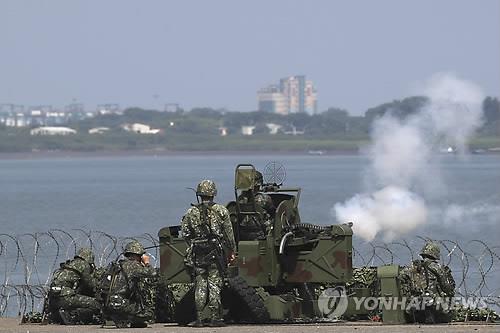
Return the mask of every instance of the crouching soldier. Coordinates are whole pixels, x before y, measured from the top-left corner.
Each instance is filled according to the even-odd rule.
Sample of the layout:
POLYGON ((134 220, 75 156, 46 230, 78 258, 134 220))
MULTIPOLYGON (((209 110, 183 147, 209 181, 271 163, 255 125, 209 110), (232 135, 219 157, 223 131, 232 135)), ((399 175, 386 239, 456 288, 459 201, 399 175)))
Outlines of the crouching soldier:
POLYGON ((108 270, 104 275, 103 279, 108 281, 105 292, 104 307, 103 311, 105 319, 109 319, 113 321, 117 327, 121 328, 130 327, 147 327, 148 322, 152 321, 154 317, 154 302, 153 281, 156 275, 156 271, 149 263, 149 257, 145 254, 145 250, 142 244, 137 241, 131 241, 126 245, 124 253, 125 258, 111 265, 108 270))
POLYGON ((96 281, 94 275, 95 268, 94 261, 94 255, 89 248, 84 247, 78 251, 74 259, 61 263, 60 268, 53 273, 53 276, 48 294, 48 308, 51 322, 69 325, 76 324, 91 324, 99 321, 100 305, 95 297, 96 289, 96 281))
POLYGON ((449 311, 450 302, 455 294, 455 282, 449 267, 440 263, 440 247, 436 242, 427 241, 423 247, 420 254, 422 259, 413 261, 411 265, 404 270, 403 282, 405 279, 411 296, 420 298, 419 308, 412 309, 409 320, 423 323, 430 323, 447 322, 450 320, 449 311))

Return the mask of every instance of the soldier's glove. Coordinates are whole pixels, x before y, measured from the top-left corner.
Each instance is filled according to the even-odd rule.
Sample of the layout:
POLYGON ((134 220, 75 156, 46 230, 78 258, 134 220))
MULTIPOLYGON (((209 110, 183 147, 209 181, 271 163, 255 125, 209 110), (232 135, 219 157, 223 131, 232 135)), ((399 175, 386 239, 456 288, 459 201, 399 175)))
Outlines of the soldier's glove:
POLYGON ((150 257, 148 255, 144 254, 143 254, 141 258, 141 262, 146 266, 150 264, 150 257))

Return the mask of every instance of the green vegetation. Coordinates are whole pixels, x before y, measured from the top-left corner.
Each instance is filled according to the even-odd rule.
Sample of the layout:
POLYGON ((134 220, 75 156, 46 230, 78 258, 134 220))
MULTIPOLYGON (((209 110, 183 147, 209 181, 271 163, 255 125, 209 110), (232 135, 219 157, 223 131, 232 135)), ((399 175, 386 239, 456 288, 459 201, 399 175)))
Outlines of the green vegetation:
MULTIPOLYGON (((211 150, 216 151, 303 151, 314 150, 337 151, 355 151, 369 143, 371 123, 377 118, 389 112, 397 117, 404 118, 418 111, 428 100, 424 97, 415 96, 383 104, 367 110, 364 116, 350 116, 346 110, 331 108, 317 115, 295 114, 286 116, 264 112, 234 112, 204 108, 195 108, 188 112, 180 111, 171 113, 137 108, 129 108, 121 115, 114 114, 98 116, 67 124, 66 126, 76 129, 79 134, 64 136, 30 136, 30 128, 18 128, 0 127, 0 152, 21 152, 57 150, 74 151, 113 151, 136 150, 195 151, 211 150), (143 123, 162 130, 160 134, 140 134, 128 132, 122 129, 122 125, 127 123, 143 123), (246 125, 255 126, 254 136, 242 136, 240 127, 246 125), (88 130, 95 127, 110 127, 109 131, 102 134, 88 134, 88 130), (266 124, 270 123, 281 126, 281 131, 275 135, 270 134, 266 124), (228 135, 223 137, 218 134, 221 127, 227 128, 228 135), (304 134, 296 135, 286 134, 294 131, 304 134)), ((473 149, 500 147, 500 104, 497 98, 487 97, 483 102, 484 123, 477 136, 470 144, 473 149)))

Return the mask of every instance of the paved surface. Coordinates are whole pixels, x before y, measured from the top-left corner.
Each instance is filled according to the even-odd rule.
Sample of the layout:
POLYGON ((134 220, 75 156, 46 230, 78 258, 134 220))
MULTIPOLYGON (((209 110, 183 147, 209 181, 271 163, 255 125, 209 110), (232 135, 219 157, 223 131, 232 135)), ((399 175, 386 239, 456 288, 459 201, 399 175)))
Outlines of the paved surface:
POLYGON ((408 333, 431 332, 451 332, 455 333, 470 332, 500 332, 500 325, 461 324, 441 325, 383 325, 375 323, 338 323, 306 324, 286 325, 282 324, 274 325, 232 325, 222 328, 197 328, 181 327, 174 324, 154 324, 147 328, 139 329, 128 329, 102 328, 99 326, 65 326, 55 325, 19 324, 20 320, 15 318, 0 318, 0 332, 18 333, 45 332, 66 332, 71 333, 104 332, 111 332, 115 333, 126 332, 136 332, 153 333, 157 332, 168 333, 211 332, 231 333, 235 332, 242 333, 251 333, 255 332, 264 333, 286 333, 284 332, 297 333, 307 332, 316 333, 348 332, 355 333, 370 333, 401 332, 408 333))

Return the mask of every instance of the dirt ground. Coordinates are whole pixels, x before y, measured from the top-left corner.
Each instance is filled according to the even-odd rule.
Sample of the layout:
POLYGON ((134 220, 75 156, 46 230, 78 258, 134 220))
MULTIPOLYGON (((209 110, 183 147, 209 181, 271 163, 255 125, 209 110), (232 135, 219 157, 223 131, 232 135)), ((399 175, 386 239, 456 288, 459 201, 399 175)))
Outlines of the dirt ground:
POLYGON ((147 328, 139 329, 128 329, 102 328, 99 326, 70 326, 48 325, 26 324, 20 325, 20 320, 16 318, 0 318, 0 332, 19 333, 63 332, 74 333, 101 332, 111 332, 115 333, 126 332, 137 332, 153 333, 157 332, 168 333, 181 333, 194 332, 249 333, 258 331, 260 333, 294 333, 309 332, 313 333, 332 332, 370 333, 401 332, 407 333, 428 332, 451 332, 455 333, 468 332, 500 332, 500 325, 462 324, 440 325, 385 325, 369 323, 332 323, 310 324, 298 324, 292 325, 288 324, 266 325, 232 325, 222 328, 199 328, 181 327, 174 324, 154 324, 147 328))

